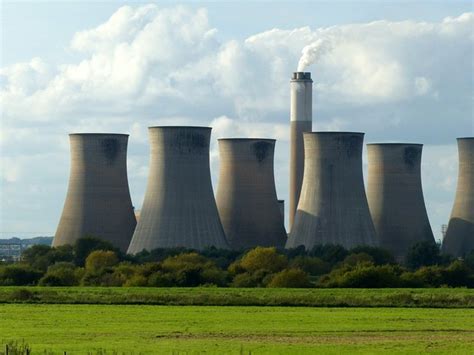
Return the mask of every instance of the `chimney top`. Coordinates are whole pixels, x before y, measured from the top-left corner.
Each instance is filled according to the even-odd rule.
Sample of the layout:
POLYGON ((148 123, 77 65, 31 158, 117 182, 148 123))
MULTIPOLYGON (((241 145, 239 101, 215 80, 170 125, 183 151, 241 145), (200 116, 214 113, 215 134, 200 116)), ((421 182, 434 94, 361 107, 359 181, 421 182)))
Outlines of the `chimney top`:
POLYGON ((311 73, 309 72, 294 72, 292 76, 292 80, 311 80, 311 73))

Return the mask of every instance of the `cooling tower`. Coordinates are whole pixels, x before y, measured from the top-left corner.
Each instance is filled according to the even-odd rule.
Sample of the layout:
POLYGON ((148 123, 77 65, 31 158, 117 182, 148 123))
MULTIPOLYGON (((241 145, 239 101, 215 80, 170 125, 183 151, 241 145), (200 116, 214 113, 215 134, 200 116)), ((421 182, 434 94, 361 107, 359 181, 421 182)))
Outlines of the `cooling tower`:
POLYGON ((421 168, 422 144, 368 144, 368 185, 367 194, 370 211, 375 228, 379 246, 389 251, 399 260, 403 260, 407 252, 415 243, 424 241, 435 242, 425 206, 421 180, 421 168))
POLYGON ((151 151, 148 183, 143 205, 141 209, 140 219, 132 239, 128 252, 134 254, 146 249, 183 247, 201 250, 210 246, 221 248, 228 248, 218 213, 213 193, 210 173, 209 158, 209 147, 211 128, 203 127, 150 127, 149 132, 151 151))
POLYGON ((283 221, 285 220, 285 200, 278 200, 278 203, 280 211, 283 221))
POLYGON ((474 249, 474 137, 469 137, 465 138, 458 138, 459 164, 459 169, 456 195, 455 200, 442 249, 444 253, 456 256, 462 256, 474 249))
POLYGON ((126 251, 130 242, 136 223, 128 186, 126 160, 128 135, 122 134, 70 134, 71 166, 68 191, 62 215, 52 245, 57 246, 68 244, 73 245, 77 239, 87 236, 97 237, 110 242, 121 250, 126 251))
POLYGON ((303 132, 312 132, 312 84, 311 73, 307 72, 295 72, 290 83, 291 91, 291 110, 290 114, 291 118, 290 131, 290 177, 289 200, 289 225, 291 230, 294 220, 295 214, 299 199, 303 177, 304 165, 304 153, 303 132))
POLYGON ((231 248, 238 250, 262 246, 269 246, 284 247, 286 240, 286 233, 276 193, 273 167, 275 140, 271 139, 219 139, 220 161, 220 169, 218 190, 216 199, 219 213, 227 240, 231 248))
POLYGON ((318 244, 337 244, 350 248, 361 245, 377 245, 374 228, 370 215, 364 187, 362 168, 362 159, 363 133, 341 132, 313 132, 304 134, 305 158, 304 174, 301 194, 293 226, 287 244, 287 248, 295 248, 303 244, 307 250, 318 244))

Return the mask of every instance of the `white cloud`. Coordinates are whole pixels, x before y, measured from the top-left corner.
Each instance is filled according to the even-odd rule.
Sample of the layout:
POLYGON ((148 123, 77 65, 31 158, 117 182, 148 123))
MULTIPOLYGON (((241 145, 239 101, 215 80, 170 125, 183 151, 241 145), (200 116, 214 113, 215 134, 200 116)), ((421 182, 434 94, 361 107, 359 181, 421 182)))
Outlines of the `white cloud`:
MULTIPOLYGON (((449 17, 437 23, 406 21, 397 22, 383 21, 318 28, 303 27, 289 30, 273 29, 253 35, 242 41, 220 39, 218 30, 210 23, 205 9, 194 10, 186 7, 122 6, 104 24, 75 33, 69 47, 79 55, 78 61, 53 67, 39 58, 0 69, 0 99, 2 106, 2 125, 0 139, 3 160, 1 180, 16 186, 2 189, 9 197, 11 210, 19 210, 25 186, 31 184, 33 167, 37 179, 67 183, 68 133, 76 131, 131 132, 129 148, 130 182, 135 204, 140 206, 145 187, 148 158, 147 126, 163 124, 213 125, 213 168, 217 162, 216 137, 277 137, 276 176, 280 196, 286 198, 287 182, 289 95, 289 79, 303 53, 305 65, 313 72, 315 129, 366 131, 368 141, 419 141, 434 145, 449 145, 452 153, 456 136, 474 134, 472 98, 473 78, 466 73, 472 72, 474 18, 472 13, 449 17), (62 156, 63 164, 51 170, 27 163, 28 159, 48 163, 50 153, 62 156), (27 156, 25 162, 18 163, 17 156, 27 156)), ((425 194, 433 206, 450 205, 450 197, 438 191, 453 192, 452 157, 439 152, 439 157, 451 163, 451 169, 429 164, 425 194), (430 174, 440 177, 430 180, 430 174)), ((34 192, 44 202, 54 199, 49 208, 58 210, 47 221, 54 227, 64 197, 52 182, 44 192, 34 192)), ((434 217, 439 222, 445 210, 434 217)))

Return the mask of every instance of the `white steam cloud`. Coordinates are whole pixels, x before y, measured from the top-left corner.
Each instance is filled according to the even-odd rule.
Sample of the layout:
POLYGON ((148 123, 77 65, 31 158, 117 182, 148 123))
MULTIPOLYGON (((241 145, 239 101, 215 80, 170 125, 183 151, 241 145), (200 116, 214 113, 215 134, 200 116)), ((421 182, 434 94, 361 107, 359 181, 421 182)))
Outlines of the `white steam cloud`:
POLYGON ((308 66, 318 61, 324 54, 328 52, 333 48, 333 44, 331 40, 320 38, 310 44, 305 46, 302 50, 302 54, 299 60, 297 71, 300 72, 304 71, 308 66))

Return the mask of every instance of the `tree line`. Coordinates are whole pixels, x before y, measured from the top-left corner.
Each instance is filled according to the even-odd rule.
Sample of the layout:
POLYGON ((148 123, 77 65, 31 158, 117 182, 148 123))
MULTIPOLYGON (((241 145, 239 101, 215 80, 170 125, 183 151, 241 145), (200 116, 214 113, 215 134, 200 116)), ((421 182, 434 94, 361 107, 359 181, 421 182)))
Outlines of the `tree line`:
POLYGON ((474 287, 474 252, 469 253, 462 261, 441 254, 438 245, 425 242, 414 244, 403 263, 397 263, 392 255, 386 250, 374 247, 362 246, 348 250, 338 245, 319 245, 307 251, 302 247, 286 250, 280 250, 273 247, 258 247, 243 251, 235 251, 210 248, 200 251, 179 248, 145 251, 133 256, 122 253, 107 242, 92 237, 80 238, 73 246, 52 247, 44 245, 36 245, 23 251, 21 263, 0 263, 0 285, 9 286, 37 285, 42 286, 100 286, 133 287, 183 287, 206 286, 229 287, 292 287, 296 288, 325 287, 377 288, 392 287, 474 287))

